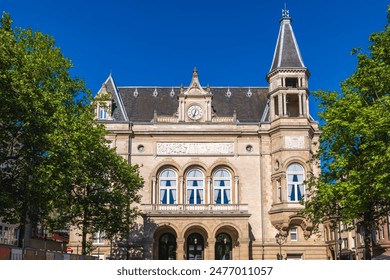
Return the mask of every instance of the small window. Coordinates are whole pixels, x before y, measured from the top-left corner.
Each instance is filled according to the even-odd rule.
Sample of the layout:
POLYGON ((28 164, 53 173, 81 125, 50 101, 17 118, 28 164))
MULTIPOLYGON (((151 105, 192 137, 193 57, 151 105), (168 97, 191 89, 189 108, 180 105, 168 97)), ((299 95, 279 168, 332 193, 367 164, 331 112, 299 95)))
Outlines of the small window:
POLYGON ((142 145, 138 145, 137 149, 139 152, 143 152, 144 150, 144 146, 142 145))
POLYGON ((102 107, 103 106, 99 106, 99 119, 107 119, 107 112, 106 108, 102 107))
POLYGON ((298 86, 298 78, 287 78, 286 77, 285 82, 286 87, 297 88, 298 86))
POLYGON ((93 244, 103 244, 104 242, 104 233, 102 232, 97 232, 93 234, 92 239, 93 244))
POLYGON ((302 259, 302 254, 287 254, 286 259, 289 260, 302 260, 303 258, 302 259))
POLYGON ((348 249, 348 239, 346 238, 345 237, 342 241, 342 249, 348 249))
POLYGON ((299 100, 299 96, 296 94, 287 94, 286 99, 287 115, 290 117, 299 117, 299 107, 300 105, 299 100))
POLYGON ((291 202, 297 202, 301 201, 304 194, 304 187, 303 183, 305 178, 304 177, 304 170, 302 166, 298 164, 291 164, 287 169, 287 181, 288 201, 291 202))
POLYGON ((291 228, 290 231, 290 240, 293 241, 298 241, 298 233, 297 228, 291 228))

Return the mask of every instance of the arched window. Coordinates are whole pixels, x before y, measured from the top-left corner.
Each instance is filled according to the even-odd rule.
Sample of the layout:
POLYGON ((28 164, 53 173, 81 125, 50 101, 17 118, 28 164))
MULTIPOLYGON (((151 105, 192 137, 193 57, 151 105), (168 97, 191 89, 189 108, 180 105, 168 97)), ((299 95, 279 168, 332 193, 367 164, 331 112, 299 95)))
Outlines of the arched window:
POLYGON ((289 165, 287 169, 287 186, 288 201, 291 202, 299 202, 302 198, 304 194, 304 187, 303 183, 305 178, 304 177, 304 168, 299 164, 294 163, 294 164, 289 165))
POLYGON ((213 178, 214 196, 214 203, 217 204, 230 204, 231 202, 231 176, 230 172, 225 169, 218 169, 214 174, 213 178))
POLYGON ((175 204, 177 201, 177 176, 176 172, 172 169, 165 169, 160 173, 159 180, 159 192, 160 196, 159 198, 160 204, 175 204))
POLYGON ((202 204, 204 200, 204 176, 202 171, 198 169, 191 169, 187 174, 186 182, 187 204, 202 204))

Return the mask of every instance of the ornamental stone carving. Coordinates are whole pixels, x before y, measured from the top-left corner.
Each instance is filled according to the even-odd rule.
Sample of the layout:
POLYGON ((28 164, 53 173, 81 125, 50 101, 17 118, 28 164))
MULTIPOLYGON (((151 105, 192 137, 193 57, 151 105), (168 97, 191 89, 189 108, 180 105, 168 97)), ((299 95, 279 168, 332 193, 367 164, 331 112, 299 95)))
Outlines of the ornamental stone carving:
POLYGON ((285 148, 288 149, 303 149, 305 148, 304 137, 305 136, 285 136, 285 148))
POLYGON ((208 143, 182 142, 180 143, 157 143, 157 155, 233 155, 234 151, 234 143, 208 143))

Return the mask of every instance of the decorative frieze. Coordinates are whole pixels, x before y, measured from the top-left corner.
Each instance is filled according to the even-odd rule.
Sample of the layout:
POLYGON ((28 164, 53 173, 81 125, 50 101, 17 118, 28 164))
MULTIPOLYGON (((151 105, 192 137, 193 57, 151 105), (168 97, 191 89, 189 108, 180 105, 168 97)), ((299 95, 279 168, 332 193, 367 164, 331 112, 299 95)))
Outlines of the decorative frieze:
POLYGON ((305 147, 305 145, 304 136, 285 136, 285 148, 288 149, 304 149, 305 147))
POLYGON ((206 142, 208 143, 196 142, 178 142, 174 143, 157 143, 157 155, 234 155, 234 143, 214 143, 206 142))

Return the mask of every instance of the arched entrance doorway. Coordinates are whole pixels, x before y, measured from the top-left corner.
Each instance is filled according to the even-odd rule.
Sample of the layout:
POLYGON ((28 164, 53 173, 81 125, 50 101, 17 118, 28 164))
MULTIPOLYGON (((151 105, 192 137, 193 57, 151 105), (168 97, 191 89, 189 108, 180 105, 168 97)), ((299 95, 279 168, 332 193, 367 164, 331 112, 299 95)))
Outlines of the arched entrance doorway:
POLYGON ((216 236, 215 251, 215 260, 231 260, 232 258, 232 239, 229 234, 225 233, 221 233, 216 236))
POLYGON ((202 235, 198 233, 193 233, 188 236, 187 241, 187 259, 190 260, 203 260, 204 258, 204 239, 202 235))
POLYGON ((173 234, 169 233, 165 233, 160 236, 159 241, 158 250, 159 248, 158 257, 159 255, 159 260, 175 260, 176 258, 176 239, 173 234))

